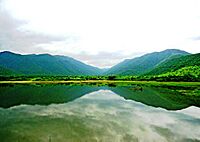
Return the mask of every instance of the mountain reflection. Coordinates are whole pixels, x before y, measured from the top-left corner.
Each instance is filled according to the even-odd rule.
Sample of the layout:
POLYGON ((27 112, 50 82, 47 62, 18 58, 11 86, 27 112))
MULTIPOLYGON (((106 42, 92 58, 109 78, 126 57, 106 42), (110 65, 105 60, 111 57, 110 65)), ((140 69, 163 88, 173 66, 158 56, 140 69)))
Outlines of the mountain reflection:
POLYGON ((79 85, 64 85, 60 84, 54 85, 21 85, 5 85, 0 87, 0 107, 7 108, 23 104, 32 105, 45 105, 65 103, 72 101, 85 95, 89 93, 94 92, 100 90, 110 90, 116 94, 125 98, 125 99, 132 100, 151 106, 164 108, 170 110, 179 110, 193 105, 199 107, 199 104, 194 102, 200 102, 200 98, 194 96, 193 98, 186 96, 180 94, 180 93, 176 92, 172 89, 149 87, 142 86, 142 89, 138 89, 133 86, 117 86, 113 85, 105 86, 101 86, 79 85))
POLYGON ((156 141, 163 142, 177 142, 200 141, 200 131, 199 127, 200 121, 200 109, 194 106, 178 111, 170 111, 160 108, 151 107, 138 102, 127 100, 109 90, 101 90, 89 93, 69 103, 53 104, 47 106, 35 105, 21 105, 6 109, 0 108, 0 136, 2 142, 18 142, 16 141, 25 142, 44 142, 48 141, 57 142, 67 142, 65 141, 74 142, 98 141, 107 142, 136 142, 140 141, 145 142, 145 141, 152 142, 156 141))

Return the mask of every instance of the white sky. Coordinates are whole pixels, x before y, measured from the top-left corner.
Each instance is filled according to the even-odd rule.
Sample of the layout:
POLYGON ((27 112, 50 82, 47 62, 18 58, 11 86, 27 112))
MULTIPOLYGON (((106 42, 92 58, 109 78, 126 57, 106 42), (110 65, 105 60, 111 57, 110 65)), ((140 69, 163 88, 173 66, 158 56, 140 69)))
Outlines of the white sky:
MULTIPOLYGON (((36 42, 34 37, 34 43, 29 46, 19 39, 18 42, 23 43, 17 48, 11 47, 7 47, 7 49, 22 53, 36 53, 47 52, 53 54, 60 54, 73 57, 87 63, 101 67, 108 67, 121 61, 126 58, 131 58, 150 52, 164 50, 170 48, 174 48, 184 50, 192 53, 196 53, 200 52, 200 0, 4 0, 1 8, 11 15, 16 21, 24 21, 15 28, 22 33, 29 33, 38 35, 38 39, 40 35, 51 36, 50 40, 43 42, 36 42), (52 37, 62 37, 60 40, 54 40, 52 37), (23 44, 25 44, 27 48, 22 48, 23 44)), ((2 42, 4 47, 7 42, 2 42)), ((29 38, 28 42, 30 43, 31 39, 29 38)), ((3 51, 6 49, 1 47, 3 51)), ((27 40, 23 38, 22 40, 27 40)))

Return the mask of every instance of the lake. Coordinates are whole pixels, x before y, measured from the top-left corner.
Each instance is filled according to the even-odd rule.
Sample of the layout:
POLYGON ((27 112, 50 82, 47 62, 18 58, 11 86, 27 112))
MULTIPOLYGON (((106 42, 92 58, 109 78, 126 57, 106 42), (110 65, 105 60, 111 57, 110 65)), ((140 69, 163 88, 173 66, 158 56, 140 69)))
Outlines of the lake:
POLYGON ((0 141, 3 142, 195 142, 200 141, 200 96, 187 94, 185 92, 192 92, 194 88, 175 89, 168 87, 139 86, 135 85, 120 86, 114 85, 103 86, 99 85, 74 85, 56 84, 52 85, 36 84, 29 85, 15 84, 1 84, 0 89, 0 141))

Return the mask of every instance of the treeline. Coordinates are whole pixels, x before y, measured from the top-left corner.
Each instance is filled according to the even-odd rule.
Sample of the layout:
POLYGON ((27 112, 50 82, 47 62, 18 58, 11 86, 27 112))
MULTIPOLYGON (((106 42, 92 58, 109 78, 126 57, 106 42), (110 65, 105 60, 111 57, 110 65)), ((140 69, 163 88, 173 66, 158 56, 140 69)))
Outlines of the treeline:
POLYGON ((195 81, 199 82, 200 80, 200 66, 196 66, 196 65, 194 66, 190 66, 184 67, 175 71, 171 72, 168 72, 164 74, 161 74, 156 76, 150 77, 154 80, 169 81, 191 81, 191 82, 195 81))
POLYGON ((84 81, 85 80, 111 80, 138 81, 177 81, 196 82, 200 82, 200 66, 187 66, 189 67, 184 67, 173 72, 168 72, 164 74, 156 75, 150 75, 136 76, 126 75, 128 76, 118 75, 100 76, 41 76, 37 75, 27 76, 0 76, 0 80, 3 81, 17 81, 15 80, 22 81, 71 81, 76 80, 74 81, 80 80, 84 81))
POLYGON ((0 76, 0 80, 3 81, 69 81, 78 80, 76 81, 80 80, 84 81, 85 80, 134 80, 138 78, 135 76, 116 76, 112 75, 110 76, 0 76))
POLYGON ((77 81, 94 80, 105 80, 128 81, 162 81, 160 82, 169 81, 177 81, 194 82, 200 82, 200 80, 199 76, 197 77, 190 74, 186 74, 188 75, 180 76, 6 76, 8 77, 2 76, 0 77, 0 81, 77 81))

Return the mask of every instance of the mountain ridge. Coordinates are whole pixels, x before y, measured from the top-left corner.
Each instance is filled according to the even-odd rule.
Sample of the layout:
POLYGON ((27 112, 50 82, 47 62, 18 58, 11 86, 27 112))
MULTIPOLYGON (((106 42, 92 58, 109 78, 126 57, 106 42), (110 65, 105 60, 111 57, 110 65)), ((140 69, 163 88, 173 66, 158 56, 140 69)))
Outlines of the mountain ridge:
POLYGON ((27 54, 23 55, 7 51, 0 52, 0 75, 53 75, 57 76, 62 75, 60 76, 67 75, 131 75, 135 76, 148 75, 156 75, 165 73, 179 69, 181 69, 181 67, 185 67, 184 64, 191 66, 195 65, 199 66, 199 60, 200 53, 195 54, 191 54, 185 51, 177 49, 167 49, 160 52, 156 52, 148 53, 142 56, 130 59, 125 59, 125 60, 110 68, 101 69, 84 63, 71 57, 60 55, 53 55, 45 53, 46 54, 27 54), (177 65, 181 61, 182 65, 177 65), (175 69, 170 69, 172 67, 175 69))
POLYGON ((109 69, 105 74, 108 75, 141 75, 149 71, 155 67, 157 65, 171 56, 176 55, 186 55, 191 54, 187 52, 182 50, 174 49, 166 49, 166 50, 159 52, 148 53, 142 56, 131 59, 125 60, 114 66, 109 69))
POLYGON ((12 52, 8 51, 5 51, 0 53, 0 65, 3 69, 4 68, 18 72, 19 74, 30 75, 97 75, 101 73, 101 69, 86 64, 74 59, 70 57, 57 55, 43 54, 25 54, 27 55, 16 54, 12 52))
POLYGON ((148 71, 147 75, 156 75, 163 74, 169 72, 173 72, 182 68, 190 66, 200 66, 200 53, 196 53, 198 54, 192 54, 188 55, 175 58, 172 58, 165 61, 159 64, 153 69, 149 72, 148 71))

